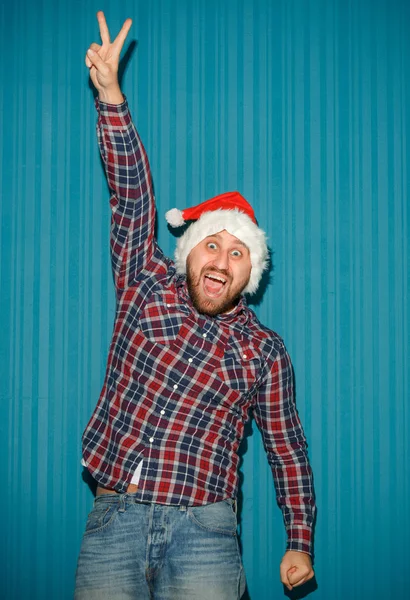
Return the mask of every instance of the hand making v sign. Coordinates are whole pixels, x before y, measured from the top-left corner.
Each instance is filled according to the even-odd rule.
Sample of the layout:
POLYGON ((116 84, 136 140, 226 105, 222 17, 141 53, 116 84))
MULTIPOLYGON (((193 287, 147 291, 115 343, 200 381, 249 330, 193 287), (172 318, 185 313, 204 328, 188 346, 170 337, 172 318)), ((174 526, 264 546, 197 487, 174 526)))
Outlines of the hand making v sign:
POLYGON ((126 19, 120 31, 112 43, 103 11, 98 11, 97 16, 102 44, 92 43, 86 54, 85 62, 90 71, 90 76, 93 83, 99 94, 99 99, 104 102, 110 104, 119 104, 123 102, 123 96, 120 89, 118 79, 118 70, 121 51, 132 24, 132 19, 126 19))

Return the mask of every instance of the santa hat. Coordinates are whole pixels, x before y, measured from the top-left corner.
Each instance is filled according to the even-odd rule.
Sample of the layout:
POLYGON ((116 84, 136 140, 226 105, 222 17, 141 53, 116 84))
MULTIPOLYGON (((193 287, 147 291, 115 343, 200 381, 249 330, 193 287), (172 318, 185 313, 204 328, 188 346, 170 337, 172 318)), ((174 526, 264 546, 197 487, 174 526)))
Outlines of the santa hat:
POLYGON ((229 192, 217 196, 198 205, 181 211, 175 208, 167 212, 165 218, 172 227, 181 227, 186 221, 195 220, 178 240, 175 255, 176 271, 181 274, 186 274, 186 260, 191 250, 204 239, 209 236, 224 230, 237 238, 247 246, 250 252, 251 268, 250 280, 243 293, 253 294, 257 289, 263 272, 268 266, 268 252, 265 232, 259 228, 252 208, 242 195, 237 192, 229 192))

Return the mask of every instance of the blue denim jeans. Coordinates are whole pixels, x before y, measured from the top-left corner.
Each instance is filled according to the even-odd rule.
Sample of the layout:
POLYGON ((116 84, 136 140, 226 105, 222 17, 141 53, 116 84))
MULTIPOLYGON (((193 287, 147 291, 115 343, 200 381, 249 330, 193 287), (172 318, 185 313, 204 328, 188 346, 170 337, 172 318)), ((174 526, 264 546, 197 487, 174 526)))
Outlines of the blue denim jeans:
POLYGON ((78 561, 75 600, 189 600, 238 600, 245 591, 245 578, 238 545, 236 516, 232 501, 228 500, 199 507, 176 507, 154 504, 136 503, 132 494, 108 494, 95 498, 93 509, 89 515, 78 561))

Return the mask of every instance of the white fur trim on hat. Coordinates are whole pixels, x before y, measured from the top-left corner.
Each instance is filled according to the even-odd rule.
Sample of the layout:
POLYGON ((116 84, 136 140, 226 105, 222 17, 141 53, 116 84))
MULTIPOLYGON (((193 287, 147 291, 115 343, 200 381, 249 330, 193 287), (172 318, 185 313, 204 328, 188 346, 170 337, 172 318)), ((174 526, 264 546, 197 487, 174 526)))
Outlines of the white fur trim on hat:
POLYGON ((212 235, 224 230, 236 237, 248 247, 250 252, 251 268, 250 281, 242 293, 253 294, 257 289, 264 271, 268 265, 268 251, 265 232, 258 227, 247 215, 237 209, 229 210, 219 209, 203 213, 200 218, 189 226, 182 236, 178 239, 175 254, 175 261, 177 273, 186 275, 186 261, 189 254, 195 246, 208 236, 212 235))

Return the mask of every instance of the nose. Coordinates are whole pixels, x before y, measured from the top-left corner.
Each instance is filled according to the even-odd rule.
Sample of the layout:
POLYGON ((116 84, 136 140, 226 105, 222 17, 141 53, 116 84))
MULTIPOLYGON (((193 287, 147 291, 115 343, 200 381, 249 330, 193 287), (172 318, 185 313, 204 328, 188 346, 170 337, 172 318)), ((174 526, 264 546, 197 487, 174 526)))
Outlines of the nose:
POLYGON ((228 270, 229 268, 229 255, 228 251, 222 250, 221 250, 212 262, 215 267, 221 270, 228 270))

